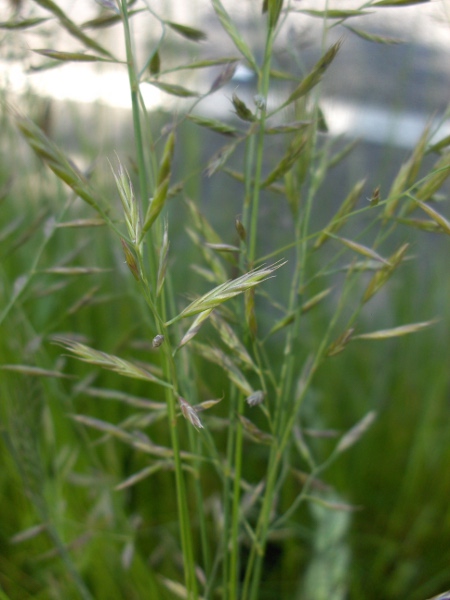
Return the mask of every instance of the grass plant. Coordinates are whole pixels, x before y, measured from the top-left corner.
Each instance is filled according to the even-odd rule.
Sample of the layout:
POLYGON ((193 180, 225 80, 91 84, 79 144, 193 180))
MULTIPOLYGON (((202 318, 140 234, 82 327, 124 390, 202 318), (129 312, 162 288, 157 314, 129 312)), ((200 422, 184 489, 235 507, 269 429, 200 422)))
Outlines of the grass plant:
MULTIPOLYGON (((67 62, 114 63, 128 74, 134 149, 116 147, 100 157, 104 168, 79 168, 41 122, 29 117, 30 103, 4 95, 2 106, 1 228, 0 335, 3 459, 1 513, 0 597, 9 598, 122 598, 256 600, 276 597, 310 599, 426 598, 450 585, 447 569, 449 556, 448 482, 442 475, 448 455, 443 418, 449 377, 438 357, 448 353, 448 341, 435 321, 448 323, 448 278, 443 267, 432 274, 421 259, 421 234, 442 252, 450 227, 441 193, 450 173, 448 140, 433 145, 430 125, 387 189, 368 185, 365 172, 336 198, 328 215, 323 192, 336 167, 351 159, 357 145, 330 137, 321 105, 321 85, 346 42, 335 30, 384 45, 393 41, 363 28, 371 12, 415 2, 367 2, 356 10, 306 10, 293 1, 269 0, 259 3, 258 24, 265 39, 259 57, 234 17, 232 5, 210 0, 211 13, 234 47, 234 55, 178 62, 170 42, 178 37, 188 49, 214 34, 159 15, 153 3, 103 0, 97 19, 78 24, 52 0, 37 0, 1 24, 5 38, 57 27, 66 34, 67 49, 38 48, 39 68, 63 68, 67 62), (292 21, 308 14, 322 22, 320 52, 308 67, 289 73, 277 63, 278 41, 292 21), (252 105, 237 88, 231 95, 232 122, 201 115, 202 102, 228 85, 240 61, 253 70, 258 85, 252 105), (142 91, 148 85, 185 102, 185 107, 162 119, 146 109, 142 91), (159 32, 143 57, 133 38, 133 24, 144 18, 159 32), (184 82, 184 72, 202 73, 212 67, 220 72, 206 90, 198 91, 184 82), (200 136, 227 139, 199 165, 191 162, 202 153, 200 136), (123 55, 93 31, 110 28, 123 39, 123 55), (275 104, 270 92, 286 80, 291 89, 275 104), (24 152, 21 138, 35 155, 24 152)), ((93 134, 91 160, 99 158, 93 134)))

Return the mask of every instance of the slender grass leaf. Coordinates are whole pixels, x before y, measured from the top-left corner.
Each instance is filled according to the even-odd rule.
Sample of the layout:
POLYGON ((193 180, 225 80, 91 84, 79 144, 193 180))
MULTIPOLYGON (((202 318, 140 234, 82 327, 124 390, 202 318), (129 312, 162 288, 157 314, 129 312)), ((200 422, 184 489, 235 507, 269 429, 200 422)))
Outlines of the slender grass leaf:
POLYGON ((237 63, 233 61, 228 64, 215 79, 210 88, 209 93, 210 94, 216 91, 228 83, 233 77, 236 71, 237 67, 237 63))
MULTIPOLYGON (((315 461, 312 454, 310 449, 304 438, 302 430, 296 425, 293 432, 294 436, 294 443, 296 447, 303 459, 304 459, 311 469, 315 469, 315 461)), ((306 483, 305 479, 302 476, 302 482, 306 483)), ((298 473, 298 470, 293 470, 294 474, 298 473)))
MULTIPOLYGON (((153 444, 146 436, 142 435, 131 434, 117 426, 97 418, 92 417, 85 415, 78 414, 72 415, 72 419, 87 426, 116 438, 132 447, 148 454, 162 458, 173 458, 173 451, 169 448, 153 444)), ((182 452, 181 455, 187 457, 192 456, 182 452)))
POLYGON ((250 289, 245 292, 244 298, 245 312, 245 318, 249 332, 254 337, 257 333, 257 323, 255 311, 255 289, 250 289))
POLYGON ((229 136, 236 136, 238 130, 234 127, 225 123, 216 120, 198 116, 196 115, 187 115, 187 118, 194 123, 202 127, 204 127, 214 132, 229 136))
POLYGON ((236 47, 243 55, 257 74, 259 70, 254 57, 249 47, 243 39, 240 33, 232 21, 220 0, 211 0, 212 5, 224 29, 232 40, 236 47))
POLYGON ((213 309, 209 309, 202 312, 198 315, 181 340, 177 348, 179 349, 189 342, 192 338, 196 336, 204 322, 210 315, 213 309))
POLYGON ((337 165, 352 152, 353 149, 360 143, 360 139, 356 139, 349 142, 343 149, 332 156, 328 163, 328 167, 329 169, 337 165))
POLYGON ((16 111, 12 111, 14 120, 18 128, 27 140, 27 142, 34 152, 44 160, 52 171, 73 190, 76 194, 104 216, 106 216, 105 212, 102 208, 103 201, 92 187, 84 176, 57 146, 45 134, 34 122, 20 115, 16 111))
POLYGON ((209 345, 208 346, 197 342, 193 342, 192 347, 194 351, 208 361, 218 365, 223 369, 232 383, 246 396, 251 396, 254 392, 254 390, 241 371, 230 357, 217 347, 209 345))
POLYGON ((431 153, 434 152, 439 153, 450 145, 450 135, 449 135, 447 136, 446 136, 438 142, 434 144, 427 149, 427 153, 431 153))
POLYGON ((109 272, 111 271, 111 269, 94 267, 70 267, 58 266, 39 270, 40 273, 52 274, 57 275, 76 275, 97 274, 109 272))
POLYGON ((297 87, 291 94, 286 101, 279 107, 282 108, 288 105, 302 97, 312 90, 321 80, 325 72, 336 56, 342 44, 342 40, 340 40, 328 49, 328 50, 319 60, 308 75, 303 79, 297 87))
POLYGON ((360 421, 343 436, 337 445, 334 452, 337 454, 341 453, 345 451, 356 443, 375 421, 377 414, 375 411, 370 411, 360 421))
POLYGON ((330 501, 314 496, 306 495, 305 499, 318 505, 330 510, 348 512, 352 512, 361 510, 365 507, 338 502, 334 502, 330 501))
POLYGON ((161 247, 159 251, 158 269, 157 278, 157 289, 156 294, 158 298, 163 288, 164 283, 166 274, 168 258, 168 254, 170 245, 168 233, 168 221, 165 221, 164 226, 163 238, 161 247))
POLYGON ((202 31, 198 29, 170 21, 165 21, 165 24, 173 30, 185 38, 192 41, 199 42, 203 41, 207 39, 207 35, 202 31))
POLYGON ((289 123, 284 125, 280 125, 272 127, 265 128, 265 133, 270 135, 277 134, 294 133, 302 130, 308 126, 312 124, 312 121, 297 121, 289 123))
POLYGON ((246 105, 237 95, 236 93, 233 93, 232 98, 232 102, 235 109, 236 115, 243 120, 251 122, 256 120, 256 116, 252 112, 246 105))
POLYGON ((139 267, 137 263, 136 258, 133 252, 130 247, 125 240, 121 238, 120 240, 121 242, 122 248, 125 258, 126 263, 128 267, 136 281, 140 281, 141 280, 139 267))
POLYGON ((374 274, 367 287, 363 296, 363 302, 366 302, 382 288, 398 267, 403 261, 405 257, 405 254, 410 244, 404 244, 390 257, 387 264, 374 274))
POLYGON ((104 226, 105 222, 103 219, 93 218, 90 219, 77 219, 70 221, 65 221, 57 224, 56 227, 59 228, 85 228, 104 226))
POLYGON ((80 27, 67 17, 63 10, 52 0, 35 0, 36 3, 43 8, 51 12, 59 21, 62 27, 74 37, 82 41, 84 45, 92 49, 109 58, 114 59, 113 55, 94 40, 85 34, 80 27))
POLYGON ((433 167, 431 174, 421 186, 420 186, 415 194, 416 199, 426 203, 441 187, 446 180, 450 175, 450 151, 441 157, 433 167))
POLYGON ((175 132, 172 130, 166 142, 157 178, 155 193, 149 204, 140 236, 140 241, 142 241, 143 237, 155 221, 163 209, 167 196, 171 173, 172 164, 175 146, 175 132))
POLYGON ((437 224, 441 227, 444 232, 450 235, 450 222, 442 215, 435 210, 429 205, 417 200, 416 202, 420 208, 428 214, 435 222, 437 224))
POLYGON ((175 84, 165 83, 158 81, 153 80, 149 80, 145 82, 155 87, 166 93, 174 96, 187 98, 188 97, 195 97, 199 95, 198 93, 183 87, 175 84))
MULTIPOLYGON (((100 15, 94 19, 86 21, 80 25, 82 29, 101 29, 110 27, 115 25, 121 22, 122 18, 120 14, 105 14, 100 15)), ((127 17, 130 18, 136 15, 145 11, 147 9, 135 9, 127 12, 127 17)))
POLYGON ((282 8, 283 4, 283 0, 264 0, 263 3, 262 13, 268 13, 268 21, 269 29, 273 29, 276 27, 282 8))
POLYGON ((208 59, 200 61, 196 61, 188 64, 182 65, 163 71, 162 74, 171 73, 180 71, 185 70, 194 70, 203 68, 207 68, 240 61, 240 57, 224 57, 222 58, 212 59, 208 59))
POLYGON ((76 355, 78 359, 88 363, 117 373, 126 377, 148 381, 170 388, 172 385, 160 379, 144 368, 113 355, 96 350, 74 340, 63 336, 55 336, 53 339, 54 342, 76 355))
POLYGON ((237 181, 238 181, 242 183, 245 181, 245 177, 243 173, 234 170, 229 168, 224 168, 223 171, 225 173, 237 181))
POLYGON ((215 312, 211 316, 211 323, 218 332, 223 343, 232 351, 234 355, 245 368, 251 369, 258 374, 258 369, 241 340, 231 326, 215 312))
MULTIPOLYGON (((159 575, 158 579, 173 595, 182 600, 190 600, 192 594, 188 591, 186 587, 178 582, 175 581, 159 575)), ((207 600, 202 596, 196 595, 197 600, 207 600)))
POLYGON ((385 264, 389 265, 389 262, 376 252, 368 247, 348 239, 334 235, 335 234, 330 234, 330 237, 339 241, 346 246, 352 250, 362 255, 372 259, 377 260, 385 264))
POLYGON ((233 153, 237 146, 240 140, 239 140, 226 145, 219 149, 213 156, 209 161, 205 169, 205 172, 208 177, 211 177, 214 173, 222 168, 225 164, 228 159, 233 153))
POLYGON ((58 371, 50 370, 32 366, 28 365, 12 364, 4 364, 0 366, 0 370, 12 371, 20 373, 29 376, 39 377, 62 378, 72 378, 72 376, 64 374, 58 371))
POLYGON ((130 487, 141 481, 150 477, 155 473, 161 470, 173 469, 173 461, 157 461, 156 463, 143 469, 129 477, 119 484, 114 488, 117 492, 130 487))
POLYGON ((396 222, 403 224, 409 227, 420 229, 424 231, 439 233, 443 233, 444 231, 440 225, 435 221, 429 220, 401 218, 395 218, 396 222))
POLYGON ((155 51, 149 63, 149 71, 151 75, 156 76, 160 73, 161 67, 161 59, 159 51, 155 51))
POLYGON ((261 184, 261 187, 267 187, 286 174, 294 165, 303 151, 308 140, 308 137, 304 135, 297 135, 289 146, 285 154, 273 170, 261 184))
POLYGON ((83 394, 96 398, 108 400, 115 400, 136 408, 141 408, 147 410, 163 411, 167 411, 167 404, 164 402, 157 402, 116 390, 100 388, 88 387, 87 388, 83 387, 81 390, 83 394))
POLYGON ((33 53, 34 52, 40 55, 45 56, 52 59, 64 62, 117 62, 110 59, 82 53, 68 52, 59 51, 44 49, 33 49, 33 53))
POLYGON ((374 43, 390 45, 404 43, 404 40, 397 38, 395 38, 373 34, 367 32, 358 28, 355 28, 348 25, 344 25, 346 29, 347 29, 359 37, 367 41, 374 42, 374 43))
POLYGON ((6 21, 0 22, 0 29, 11 30, 18 30, 27 29, 38 25, 49 20, 46 18, 31 18, 29 19, 25 19, 17 21, 6 21))
POLYGON ((204 401, 194 406, 194 408, 196 412, 200 412, 211 409, 212 408, 223 400, 223 396, 222 398, 212 399, 204 401))
POLYGON ((265 432, 260 429, 251 421, 242 415, 238 415, 240 421, 243 427, 246 434, 255 442, 270 445, 273 443, 273 436, 265 432))
POLYGON ((348 195, 344 200, 329 224, 319 236, 314 245, 315 249, 319 248, 330 236, 332 234, 342 228, 347 221, 351 213, 355 207, 366 181, 365 178, 356 183, 348 195))
POLYGON ((311 310, 320 303, 323 299, 329 295, 333 288, 329 288, 315 295, 307 301, 302 304, 299 311, 293 312, 287 315, 281 319, 273 326, 268 335, 269 336, 284 328, 288 326, 294 322, 295 318, 298 313, 303 314, 311 310))
POLYGON ((316 17, 323 19, 327 18, 332 19, 345 19, 356 16, 362 16, 372 14, 373 11, 369 12, 361 10, 354 10, 350 9, 346 10, 334 9, 321 10, 309 9, 300 9, 295 11, 309 16, 316 17))
POLYGON ((424 129, 420 138, 416 145, 410 158, 402 166, 390 189, 387 199, 384 211, 384 216, 391 217, 396 209, 405 189, 413 185, 419 173, 422 162, 425 154, 430 134, 431 121, 424 129))
POLYGON ((224 252, 233 253, 240 252, 240 248, 237 246, 222 243, 216 244, 210 243, 206 243, 206 246, 213 250, 217 251, 218 252, 224 252))
POLYGON ((326 352, 326 356, 334 356, 342 352, 352 338, 353 333, 355 328, 349 328, 343 332, 335 341, 331 343, 326 352))
MULTIPOLYGON (((21 543, 28 540, 33 539, 42 533, 48 533, 48 528, 47 524, 40 524, 29 528, 16 534, 9 539, 10 543, 15 544, 21 543)), ((8 600, 6 596, 4 600, 8 600)), ((1 597, 0 595, 0 600, 3 600, 1 597)))
POLYGON ((436 321, 432 320, 431 321, 415 323, 383 330, 379 330, 374 332, 356 335, 351 340, 382 340, 394 337, 398 337, 415 333, 436 323, 436 321))

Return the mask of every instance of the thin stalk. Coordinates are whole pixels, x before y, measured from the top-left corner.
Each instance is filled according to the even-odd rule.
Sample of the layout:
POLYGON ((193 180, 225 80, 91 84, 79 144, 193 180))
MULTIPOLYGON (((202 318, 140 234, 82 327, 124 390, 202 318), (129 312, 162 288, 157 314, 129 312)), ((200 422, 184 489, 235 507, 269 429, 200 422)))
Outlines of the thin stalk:
MULTIPOLYGON (((255 260, 257 236, 260 195, 260 188, 264 150, 265 127, 266 119, 266 110, 262 109, 260 118, 258 138, 256 152, 256 159, 251 206, 248 256, 250 267, 255 260)), ((261 72, 261 79, 259 89, 260 94, 266 102, 267 100, 270 77, 270 68, 273 45, 275 35, 273 29, 268 27, 264 56, 261 72)))
MULTIPOLYGON (((243 426, 239 420, 235 418, 236 428, 235 453, 234 461, 235 467, 233 493, 232 522, 231 531, 231 552, 229 582, 229 596, 230 600, 235 600, 239 599, 238 580, 239 552, 239 533, 240 511, 240 492, 242 471, 243 449, 243 426)), ((239 415, 243 413, 244 405, 244 398, 240 393, 237 409, 239 415)))
POLYGON ((132 46, 130 26, 128 16, 128 8, 126 0, 122 0, 121 7, 122 14, 126 49, 129 83, 131 95, 134 136, 135 136, 136 155, 138 167, 141 200, 142 206, 149 196, 146 177, 146 170, 144 154, 144 147, 140 120, 139 101, 139 82, 132 46))
MULTIPOLYGON (((223 529, 224 533, 223 538, 223 563, 222 574, 223 578, 224 600, 229 600, 232 587, 232 580, 230 576, 230 565, 231 559, 229 556, 229 533, 232 529, 230 522, 230 517, 232 512, 231 505, 231 480, 235 441, 235 427, 229 426, 227 434, 227 440, 226 444, 227 452, 226 469, 224 473, 223 490, 223 498, 224 522, 223 529)), ((234 422, 235 418, 237 398, 237 391, 234 386, 230 386, 230 399, 228 416, 230 424, 234 422)))
MULTIPOLYGON (((293 279, 291 286, 288 312, 296 315, 294 322, 287 334, 284 352, 284 357, 278 390, 274 421, 275 441, 272 445, 269 457, 267 483, 256 532, 256 541, 253 545, 249 561, 244 584, 243 599, 256 600, 260 584, 264 554, 273 503, 277 486, 278 477, 279 466, 293 427, 303 398, 315 369, 310 370, 301 398, 296 401, 294 409, 287 399, 292 388, 294 360, 292 349, 294 340, 297 336, 300 319, 300 312, 298 308, 300 297, 298 291, 306 270, 307 247, 310 219, 314 197, 325 170, 318 168, 315 173, 320 174, 311 180, 304 215, 299 211, 295 224, 295 261, 293 279)), ((317 125, 313 125, 311 140, 309 151, 313 153, 316 143, 317 125)))
POLYGON ((177 426, 176 404, 178 397, 178 388, 176 368, 173 357, 173 350, 170 343, 169 336, 165 322, 165 303, 162 302, 162 314, 160 314, 153 299, 147 280, 145 279, 142 255, 138 244, 136 244, 135 249, 141 275, 141 286, 144 296, 153 316, 159 333, 163 335, 165 340, 162 347, 164 355, 163 364, 164 378, 172 383, 172 388, 165 388, 171 442, 174 460, 178 514, 185 580, 185 584, 188 591, 188 600, 194 600, 198 597, 197 590, 197 583, 195 571, 195 565, 186 490, 181 461, 181 452, 177 426))

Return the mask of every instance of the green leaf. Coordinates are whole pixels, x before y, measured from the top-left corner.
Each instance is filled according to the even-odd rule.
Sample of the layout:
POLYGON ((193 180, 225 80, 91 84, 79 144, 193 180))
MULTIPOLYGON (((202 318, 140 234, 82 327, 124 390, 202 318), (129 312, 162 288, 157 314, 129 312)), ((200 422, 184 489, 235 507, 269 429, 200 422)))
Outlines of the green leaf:
POLYGON ((425 211, 433 220, 436 223, 441 227, 444 232, 450 235, 450 222, 442 215, 436 211, 429 205, 417 200, 417 203, 423 211, 425 211))
POLYGON ((210 119, 202 117, 195 115, 188 115, 187 118, 194 123, 198 125, 220 134, 230 136, 234 136, 239 132, 235 128, 231 126, 221 122, 214 119, 210 119))
POLYGON ((158 378, 148 370, 141 366, 136 365, 119 357, 96 350, 74 340, 63 336, 54 336, 53 341, 59 345, 75 354, 79 360, 117 373, 126 377, 153 382, 168 388, 172 388, 171 384, 158 378))
POLYGON ((184 25, 177 23, 169 21, 165 21, 165 24, 173 30, 187 39, 197 42, 203 41, 207 39, 207 35, 201 30, 184 25))
POLYGON ((59 61, 76 62, 112 62, 111 60, 96 56, 82 53, 66 52, 52 50, 42 49, 34 49, 33 52, 59 61))
POLYGON ((160 55, 158 51, 155 51, 149 63, 149 70, 152 75, 158 75, 160 72, 160 68, 161 64, 160 55))
POLYGON ((387 37, 369 33, 360 29, 355 28, 348 25, 344 25, 347 29, 359 37, 365 40, 376 43, 389 45, 394 44, 400 44, 405 42, 398 38, 387 37))
POLYGON ((370 411, 353 427, 342 437, 337 446, 334 452, 338 454, 345 451, 356 443, 369 428, 373 424, 378 414, 374 411, 370 411))
POLYGON ((263 187, 267 187, 284 175, 291 169, 299 157, 305 146, 307 141, 307 136, 299 135, 294 138, 287 151, 278 164, 268 176, 261 185, 263 187))
POLYGON ((328 50, 319 60, 308 75, 303 79, 294 91, 282 105, 280 108, 284 107, 307 94, 310 91, 320 82, 325 72, 337 54, 342 44, 342 40, 340 40, 328 49, 328 50))
POLYGON ((365 178, 356 183, 341 205, 329 224, 319 236, 314 245, 314 249, 318 248, 329 238, 329 234, 336 232, 344 226, 355 206, 360 196, 362 190, 365 184, 365 178))
POLYGON ((193 70, 203 68, 207 68, 221 65, 236 62, 237 62, 241 59, 238 57, 222 57, 224 58, 202 60, 187 64, 178 66, 172 69, 169 69, 163 72, 167 73, 176 72, 182 70, 193 70))
MULTIPOLYGON (((113 26, 123 20, 120 14, 114 14, 104 13, 91 20, 82 23, 81 27, 84 29, 101 29, 113 26)), ((136 9, 128 12, 128 18, 145 11, 145 9, 136 9)))
POLYGON ((252 112, 240 98, 233 92, 232 98, 232 102, 236 112, 237 116, 243 120, 251 122, 256 120, 255 116, 252 112))
POLYGON ((72 20, 68 18, 61 8, 51 0, 35 0, 36 3, 43 8, 51 12, 59 21, 62 27, 74 37, 82 41, 84 45, 92 49, 109 58, 114 59, 113 55, 94 40, 85 34, 80 27, 75 24, 72 20))
POLYGON ((303 9, 299 9, 301 10, 295 11, 310 16, 317 17, 322 19, 326 18, 335 19, 344 19, 349 18, 355 16, 363 16, 372 13, 367 11, 359 10, 347 10, 331 9, 325 10, 303 9))
POLYGON ((175 144, 175 135, 173 130, 169 136, 166 143, 157 179, 156 189, 154 195, 149 204, 142 229, 140 242, 142 240, 145 234, 150 228, 161 212, 167 198, 167 194, 170 181, 171 170, 175 144))
POLYGON ((237 67, 237 63, 234 61, 225 66, 225 67, 214 81, 211 86, 209 92, 210 94, 216 91, 228 83, 233 77, 237 67))
POLYGON ((10 30, 14 30, 27 29, 33 27, 49 20, 46 18, 31 18, 23 20, 15 21, 8 21, 0 22, 0 29, 10 30))
POLYGON ((274 29, 276 27, 282 8, 283 0, 264 0, 263 4, 262 13, 268 12, 268 24, 270 29, 274 29))
POLYGON ((375 331, 370 333, 360 334, 352 337, 352 340, 382 340, 394 337, 398 337, 415 333, 434 324, 436 321, 431 320, 431 321, 415 323, 396 327, 388 329, 375 331))
POLYGON ((362 255, 372 259, 377 260, 389 266, 389 262, 376 252, 370 248, 356 242, 333 234, 329 234, 332 238, 337 240, 352 250, 362 255))
POLYGON ((258 73, 259 70, 252 52, 251 52, 250 48, 243 39, 240 33, 232 21, 220 0, 211 0, 214 9, 224 29, 234 43, 237 48, 243 55, 254 70, 258 73))
POLYGON ((198 93, 187 89, 181 86, 175 84, 165 83, 157 81, 152 80, 146 82, 169 94, 179 97, 194 97, 198 96, 198 93))

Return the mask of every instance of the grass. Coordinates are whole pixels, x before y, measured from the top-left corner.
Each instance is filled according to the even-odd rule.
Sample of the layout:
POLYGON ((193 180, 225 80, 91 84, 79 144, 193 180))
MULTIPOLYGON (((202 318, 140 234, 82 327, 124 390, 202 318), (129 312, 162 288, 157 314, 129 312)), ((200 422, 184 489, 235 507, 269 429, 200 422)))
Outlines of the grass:
MULTIPOLYGON (((0 590, 5 598, 213 598, 251 600, 270 598, 426 598, 448 587, 448 555, 446 406, 448 341, 443 333, 448 322, 445 235, 450 232, 443 195, 450 164, 447 146, 432 147, 429 128, 385 189, 366 182, 371 173, 360 173, 324 212, 323 191, 333 185, 335 168, 351 160, 354 148, 328 136, 320 104, 320 87, 345 43, 343 38, 328 41, 336 24, 345 27, 355 15, 346 12, 319 14, 323 24, 320 56, 300 73, 279 73, 276 38, 297 12, 291 4, 269 0, 258 17, 265 41, 259 61, 227 8, 218 0, 210 6, 237 53, 257 74, 258 94, 252 106, 235 91, 229 100, 237 117, 232 125, 191 112, 231 79, 236 61, 220 57, 204 65, 195 59, 192 71, 218 65, 221 73, 206 93, 187 88, 171 52, 171 36, 181 35, 187 48, 203 40, 204 32, 156 15, 152 6, 142 5, 162 33, 143 61, 135 55, 132 24, 138 8, 107 2, 97 23, 117 26, 124 38, 124 55, 115 57, 99 35, 94 38, 53 4, 43 0, 35 3, 86 51, 41 49, 39 55, 56 62, 113 61, 128 72, 132 109, 130 121, 134 144, 108 150, 99 169, 95 134, 84 172, 75 165, 65 148, 69 140, 55 140, 45 121, 29 118, 30 102, 22 97, 20 110, 5 92, 2 107, 2 172, 0 353, 2 412, 1 537, 0 590), (145 112, 141 89, 148 84, 190 103, 186 113, 155 115, 145 112), (283 79, 291 82, 290 91, 273 107, 268 93, 283 79), (224 139, 217 152, 201 158, 203 136, 224 139), (425 246, 435 247, 432 272, 425 246)), ((14 15, 3 28, 43 27, 14 15)), ((371 43, 390 42, 368 33, 371 43)))

